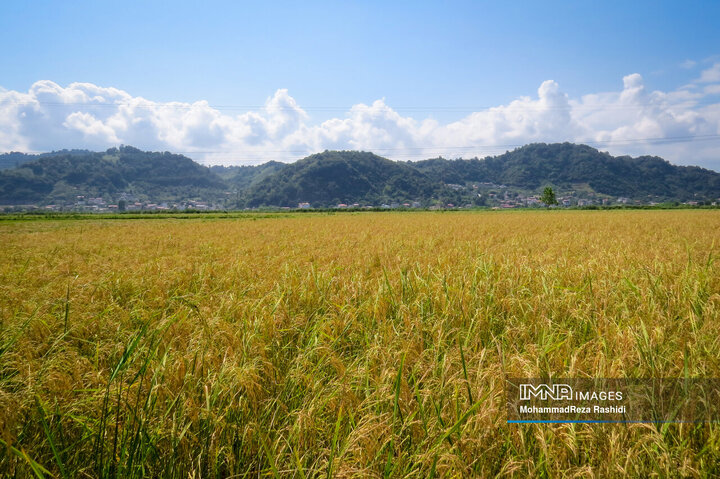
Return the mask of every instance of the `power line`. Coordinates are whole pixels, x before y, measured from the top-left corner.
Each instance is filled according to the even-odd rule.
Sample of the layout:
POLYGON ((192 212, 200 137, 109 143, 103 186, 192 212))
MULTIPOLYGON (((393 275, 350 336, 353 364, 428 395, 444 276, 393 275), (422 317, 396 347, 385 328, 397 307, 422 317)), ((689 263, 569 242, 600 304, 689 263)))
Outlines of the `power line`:
MULTIPOLYGON (((379 153, 383 153, 395 159, 403 158, 410 159, 433 154, 460 154, 475 151, 481 151, 485 154, 500 152, 528 145, 527 143, 474 145, 462 146, 433 146, 398 148, 368 148, 356 147, 351 149, 355 150, 359 149, 379 153)), ((197 155, 210 155, 245 162, 261 162, 276 161, 285 162, 294 161, 305 155, 313 154, 312 150, 266 150, 253 156, 244 155, 225 150, 198 150, 196 151, 179 151, 174 153, 183 154, 188 156, 197 155)), ((695 135, 693 136, 658 137, 639 138, 620 140, 566 140, 569 142, 591 146, 596 148, 646 143, 655 144, 668 144, 701 141, 715 141, 720 140, 720 135, 695 135)))
MULTIPOLYGON (((559 143, 566 142, 597 147, 617 146, 646 143, 657 144, 665 144, 720 140, 720 134, 710 134, 706 135, 696 135, 665 137, 651 137, 616 140, 566 139, 559 141, 535 141, 520 143, 467 145, 463 146, 437 145, 431 146, 393 147, 379 147, 346 145, 348 150, 363 150, 375 152, 382 152, 394 157, 416 157, 424 152, 446 152, 455 151, 459 153, 470 150, 499 151, 521 147, 531 143, 559 143)), ((294 160, 298 158, 289 158, 289 155, 304 155, 313 154, 313 149, 276 149, 257 151, 255 156, 238 156, 237 152, 229 150, 193 150, 181 151, 175 150, 171 153, 186 155, 207 155, 230 156, 237 160, 252 160, 271 161, 270 157, 276 154, 284 155, 274 161, 294 160)), ((39 154, 46 153, 39 151, 30 151, 26 153, 39 154)))
MULTIPOLYGON (((176 102, 157 103, 153 102, 114 102, 110 103, 72 102, 58 102, 31 100, 20 101, 16 100, 0 101, 0 104, 30 106, 39 105, 51 107, 109 108, 128 107, 143 109, 167 109, 190 110, 200 107, 205 107, 220 111, 294 111, 317 112, 347 112, 361 105, 341 106, 280 106, 258 105, 201 105, 176 102)), ((671 108, 684 105, 700 107, 718 103, 707 99, 703 101, 685 100, 668 105, 659 105, 655 103, 648 102, 629 105, 576 105, 524 105, 512 106, 512 104, 495 106, 394 106, 384 105, 387 109, 395 111, 453 113, 472 113, 487 112, 495 109, 505 111, 560 111, 564 110, 573 111, 599 111, 638 110, 651 107, 671 108)), ((361 104, 366 107, 370 108, 373 106, 361 104)))
MULTIPOLYGON (((718 140, 720 139, 720 134, 712 134, 710 135, 699 135, 664 137, 652 137, 617 140, 567 139, 565 142, 590 145, 595 144, 610 145, 643 142, 668 142, 718 140)), ((381 148, 367 147, 374 151, 409 151, 432 150, 459 150, 493 148, 517 148, 528 144, 528 141, 523 143, 503 144, 491 144, 456 146, 422 146, 381 148)), ((192 151, 181 151, 175 152, 182 154, 196 154, 233 153, 227 150, 194 150, 192 151)), ((308 149, 285 149, 283 150, 263 150, 264 153, 289 153, 306 154, 308 149)))

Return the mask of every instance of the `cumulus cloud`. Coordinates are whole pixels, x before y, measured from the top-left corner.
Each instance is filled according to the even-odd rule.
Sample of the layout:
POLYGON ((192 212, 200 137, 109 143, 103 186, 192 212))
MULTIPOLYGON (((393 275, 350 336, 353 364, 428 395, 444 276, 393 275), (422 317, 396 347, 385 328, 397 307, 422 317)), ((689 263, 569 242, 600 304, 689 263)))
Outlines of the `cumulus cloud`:
POLYGON ((661 139, 679 137, 689 137, 713 134, 717 129, 718 119, 705 116, 696 106, 702 95, 688 90, 681 90, 669 93, 657 91, 650 92, 646 91, 642 77, 637 73, 624 77, 623 82, 624 87, 621 92, 597 95, 587 95, 582 97, 575 107, 577 119, 586 129, 588 135, 596 141, 623 143, 645 139, 655 141, 661 139))
POLYGON ((720 61, 711 67, 707 69, 702 71, 698 82, 703 83, 720 82, 720 61))
POLYGON ((570 141, 580 134, 582 128, 572 117, 572 107, 566 94, 560 91, 559 85, 555 81, 549 80, 539 85, 537 98, 523 97, 514 101, 507 105, 491 108, 485 111, 473 113, 458 121, 436 128, 432 133, 433 141, 438 145, 449 147, 456 145, 477 145, 485 148, 469 149, 468 153, 482 154, 484 149, 500 148, 532 142, 570 141))
POLYGON ((416 118, 401 114, 381 99, 369 104, 355 104, 343 115, 315 124, 285 88, 277 90, 259 110, 236 114, 214 108, 205 101, 161 103, 135 96, 120 89, 85 83, 73 83, 65 87, 47 80, 37 82, 26 92, 0 89, 0 151, 47 151, 65 148, 86 148, 99 150, 122 144, 132 145, 143 149, 181 152, 207 164, 247 164, 273 160, 290 161, 324 149, 364 149, 395 159, 422 159, 440 155, 455 158, 496 154, 527 143, 568 141, 586 143, 615 154, 655 154, 679 164, 700 164, 720 171, 720 104, 714 96, 720 92, 720 63, 702 72, 696 82, 673 91, 648 91, 641 75, 635 73, 623 77, 621 89, 570 98, 556 81, 548 80, 541 84, 534 95, 520 97, 506 104, 471 113, 456 121, 441 123, 431 118, 416 118))

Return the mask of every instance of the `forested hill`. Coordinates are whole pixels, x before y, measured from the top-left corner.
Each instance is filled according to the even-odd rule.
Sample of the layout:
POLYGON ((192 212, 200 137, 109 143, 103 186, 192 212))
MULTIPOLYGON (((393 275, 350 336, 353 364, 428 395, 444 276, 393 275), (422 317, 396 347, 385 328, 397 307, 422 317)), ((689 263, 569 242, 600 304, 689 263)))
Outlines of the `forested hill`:
POLYGON ((256 166, 205 167, 184 156, 163 152, 146 152, 130 147, 113 148, 101 153, 75 150, 38 155, 8 154, 0 155, 0 164, 12 164, 17 166, 0 171, 0 205, 35 204, 70 204, 81 196, 100 197, 109 203, 125 197, 147 202, 181 202, 189 200, 202 201, 224 208, 237 208, 266 206, 297 207, 299 203, 308 202, 314 207, 335 206, 339 204, 379 205, 398 203, 492 205, 509 199, 530 198, 547 186, 553 186, 558 193, 597 200, 624 197, 644 202, 677 201, 716 201, 720 196, 720 173, 696 167, 675 166, 658 157, 614 157, 585 145, 564 144, 532 144, 498 156, 481 159, 449 160, 438 158, 415 162, 392 161, 368 152, 348 151, 327 151, 310 156, 291 164, 271 162, 256 166))
POLYGON ((426 199, 435 196, 444 189, 441 182, 420 172, 411 165, 392 161, 367 152, 349 151, 325 151, 288 165, 250 186, 244 193, 246 204, 251 207, 264 205, 295 206, 300 202, 331 205, 360 203, 378 205, 382 203, 403 202, 426 199))
POLYGON ((661 158, 652 156, 631 157, 627 156, 614 157, 585 145, 567 143, 528 145, 498 156, 483 159, 459 160, 432 159, 413 163, 414 168, 445 183, 457 183, 485 181, 534 190, 549 184, 561 189, 572 189, 581 183, 590 187, 594 192, 607 195, 640 198, 656 196, 666 200, 684 200, 699 197, 710 197, 717 198, 720 194, 720 173, 698 167, 673 165, 661 158))
POLYGON ((0 171, 0 204, 44 203, 67 202, 79 196, 107 197, 111 201, 124 192, 144 199, 163 201, 187 197, 204 197, 214 199, 223 195, 227 184, 207 168, 184 156, 157 152, 145 152, 131 147, 111 148, 103 153, 87 152, 83 154, 72 152, 41 155, 31 161, 24 162, 17 167, 0 171))
POLYGON ((74 156, 84 156, 92 154, 93 152, 85 150, 72 149, 74 150, 62 150, 38 154, 30 154, 18 152, 12 152, 4 154, 0 154, 0 170, 8 169, 17 167, 25 163, 47 157, 56 156, 65 156, 69 155, 74 156))

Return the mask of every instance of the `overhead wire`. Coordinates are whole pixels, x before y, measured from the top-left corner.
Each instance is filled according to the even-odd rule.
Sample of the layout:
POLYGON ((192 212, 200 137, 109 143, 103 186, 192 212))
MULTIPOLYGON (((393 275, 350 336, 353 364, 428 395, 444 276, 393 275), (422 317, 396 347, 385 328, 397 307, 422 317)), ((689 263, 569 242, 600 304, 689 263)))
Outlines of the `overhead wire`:
MULTIPOLYGON (((368 105, 363 103, 347 106, 322 106, 276 105, 215 105, 204 102, 156 102, 148 100, 101 102, 70 102, 27 100, 6 100, 0 100, 0 104, 57 107, 112 108, 123 107, 132 107, 142 109, 170 109, 191 110, 201 107, 205 107, 220 111, 242 111, 246 112, 267 111, 339 112, 348 112, 361 106, 372 107, 372 103, 368 105)), ((571 102, 566 105, 516 105, 511 104, 495 106, 425 106, 421 105, 409 106, 395 106, 383 105, 388 109, 395 111, 453 113, 477 113, 495 110, 511 111, 520 110, 548 110, 555 111, 560 110, 587 111, 610 110, 637 110, 653 106, 669 108, 673 106, 690 104, 694 107, 711 105, 717 103, 709 99, 700 100, 690 99, 685 99, 669 105, 659 105, 653 102, 648 102, 620 105, 588 105, 571 102)), ((535 103, 541 100, 530 100, 535 103)))
MULTIPOLYGON (((386 147, 356 146, 348 145, 348 150, 370 151, 379 154, 384 154, 393 159, 425 159, 432 157, 452 156, 454 158, 461 158, 463 153, 481 152, 487 156, 493 153, 500 153, 524 146, 530 143, 569 143, 582 144, 597 148, 647 143, 654 144, 669 144, 702 141, 720 141, 720 134, 686 136, 637 138, 617 140, 567 139, 556 141, 536 141, 521 143, 471 145, 459 146, 438 146, 386 147)), ((284 162, 292 162, 317 152, 310 149, 280 149, 276 150, 263 150, 253 154, 243 153, 227 150, 191 150, 183 151, 173 150, 172 153, 192 157, 196 155, 210 156, 214 158, 221 158, 249 164, 273 161, 284 162)), ((31 154, 41 154, 46 152, 36 151, 26 151, 31 154)), ((204 159, 201 163, 206 164, 204 159)))
MULTIPOLYGON (((509 149, 519 148, 530 143, 541 143, 541 141, 532 142, 505 144, 489 144, 458 146, 424 146, 381 148, 369 147, 352 147, 347 149, 371 151, 378 154, 382 153, 392 158, 425 158, 430 154, 434 153, 439 156, 446 155, 460 155, 464 152, 473 151, 486 153, 503 152, 509 149)), ((175 153, 189 156, 196 155, 209 155, 231 159, 235 161, 274 161, 287 162, 299 159, 298 155, 306 156, 313 153, 310 149, 296 150, 264 150, 256 155, 251 155, 225 150, 201 150, 175 151, 175 153)), ((567 139, 560 141, 552 141, 552 143, 560 143, 564 142, 582 144, 598 148, 646 143, 655 144, 662 144, 681 143, 697 141, 715 141, 720 140, 720 135, 704 135, 638 138, 618 140, 567 139)))
MULTIPOLYGON (((491 144, 482 144, 459 146, 436 146, 380 147, 348 145, 349 149, 361 149, 385 154, 395 159, 404 158, 420 159, 430 154, 445 155, 479 152, 487 154, 523 146, 527 143, 491 144)), ((395 111, 434 112, 480 112, 499 108, 505 111, 520 110, 556 110, 571 109, 577 111, 582 109, 600 111, 600 110, 641 109, 657 105, 653 103, 640 103, 632 105, 611 105, 593 106, 587 105, 583 107, 577 105, 553 106, 546 105, 528 106, 473 107, 435 106, 386 107, 395 111)), ((189 156, 200 155, 211 155, 216 158, 227 158, 237 162, 294 161, 303 156, 313 153, 310 149, 274 149, 250 154, 227 150, 190 150, 173 152, 189 156)), ((199 105, 179 102, 159 103, 144 101, 102 103, 41 101, 33 100, 21 101, 4 99, 0 104, 39 105, 54 107, 84 107, 82 108, 132 106, 142 108, 167 108, 188 109, 197 108, 199 105)), ((658 144, 680 143, 702 141, 715 141, 720 139, 718 134, 600 140, 567 138, 560 140, 597 147, 606 147, 628 145, 643 143, 658 144)), ((307 111, 347 111, 357 107, 334 106, 311 106, 301 108, 297 106, 217 105, 203 104, 217 110, 240 110, 253 111, 260 110, 271 111, 275 110, 286 111, 298 110, 307 111)), ((691 103, 696 107, 702 102, 687 100, 681 103, 691 103)))

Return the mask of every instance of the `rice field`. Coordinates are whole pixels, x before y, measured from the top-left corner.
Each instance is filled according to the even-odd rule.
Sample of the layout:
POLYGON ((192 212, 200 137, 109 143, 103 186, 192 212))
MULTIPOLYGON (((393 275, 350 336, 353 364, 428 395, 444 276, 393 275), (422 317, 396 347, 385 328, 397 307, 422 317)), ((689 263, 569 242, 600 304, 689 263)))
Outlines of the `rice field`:
POLYGON ((0 221, 0 477, 167 477, 190 478, 229 477, 711 477, 720 475, 720 428, 718 424, 507 425, 504 384, 505 377, 720 377, 720 211, 679 210, 675 211, 555 211, 308 214, 208 219, 0 221))

